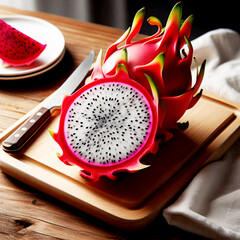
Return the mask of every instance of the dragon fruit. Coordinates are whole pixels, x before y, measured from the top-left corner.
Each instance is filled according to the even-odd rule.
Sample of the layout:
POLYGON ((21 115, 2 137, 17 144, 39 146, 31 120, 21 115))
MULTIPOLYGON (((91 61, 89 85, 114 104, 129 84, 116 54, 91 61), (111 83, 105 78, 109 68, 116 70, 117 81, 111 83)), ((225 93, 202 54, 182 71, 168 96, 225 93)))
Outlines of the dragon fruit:
POLYGON ((99 62, 95 68, 91 77, 91 81, 95 81, 103 78, 107 78, 113 75, 115 67, 119 62, 119 53, 122 49, 126 49, 127 53, 127 60, 126 67, 129 73, 130 78, 140 83, 151 93, 151 91, 146 74, 156 83, 160 99, 159 104, 163 104, 165 109, 165 117, 163 121, 159 121, 158 136, 165 136, 166 141, 173 136, 168 130, 176 127, 176 122, 182 117, 186 110, 194 106, 199 99, 202 93, 201 91, 195 96, 199 88, 203 78, 206 60, 202 64, 200 72, 197 71, 197 77, 195 85, 192 87, 191 67, 193 55, 193 47, 188 39, 190 35, 193 19, 192 15, 182 22, 182 6, 179 2, 172 9, 165 28, 162 28, 161 22, 155 17, 151 17, 147 20, 150 25, 154 25, 158 27, 158 31, 152 36, 140 40, 132 43, 132 39, 137 35, 141 28, 146 10, 143 8, 138 11, 133 21, 132 27, 127 30, 118 40, 107 49, 103 63, 99 62), (183 47, 186 42, 188 49, 188 55, 183 47), (118 44, 122 44, 122 46, 118 48, 118 44))
POLYGON ((44 45, 40 43, 28 36, 14 28, 2 20, 0 18, 0 57, 3 61, 3 65, 8 66, 10 65, 13 66, 29 65, 35 60, 36 60, 46 47, 46 44, 44 45))
POLYGON ((177 122, 187 110, 195 105, 201 96, 202 92, 197 93, 204 75, 205 61, 204 61, 199 72, 197 68, 196 83, 192 86, 191 66, 193 57, 193 49, 189 39, 193 17, 191 16, 184 21, 181 20, 182 12, 181 4, 177 3, 172 10, 164 29, 161 23, 156 17, 149 17, 148 22, 152 25, 156 25, 159 29, 153 36, 147 37, 135 42, 131 42, 139 32, 143 21, 145 9, 139 10, 134 18, 132 26, 112 45, 107 50, 103 62, 101 49, 90 79, 85 82, 85 86, 73 95, 64 98, 58 133, 50 132, 63 151, 62 155, 58 155, 59 159, 66 164, 74 163, 82 168, 81 175, 88 179, 96 181, 103 175, 115 180, 115 173, 122 171, 134 172, 149 166, 140 163, 140 159, 148 153, 156 153, 160 139, 168 140, 173 136, 169 130, 178 126, 177 122), (188 52, 184 47, 186 42, 188 52), (119 102, 122 97, 124 101, 119 102), (133 95, 128 95, 133 91, 133 95))
POLYGON ((82 167, 81 176, 94 181, 98 180, 100 176, 105 175, 111 179, 116 179, 115 173, 121 171, 127 171, 132 172, 148 167, 138 162, 144 155, 151 152, 156 153, 158 146, 156 139, 156 135, 158 124, 158 99, 155 85, 151 82, 153 94, 155 99, 149 94, 143 86, 129 78, 125 65, 119 63, 114 76, 87 84, 74 94, 66 97, 63 102, 58 134, 50 130, 52 136, 59 144, 63 150, 63 155, 58 154, 59 159, 67 165, 75 164, 82 167))

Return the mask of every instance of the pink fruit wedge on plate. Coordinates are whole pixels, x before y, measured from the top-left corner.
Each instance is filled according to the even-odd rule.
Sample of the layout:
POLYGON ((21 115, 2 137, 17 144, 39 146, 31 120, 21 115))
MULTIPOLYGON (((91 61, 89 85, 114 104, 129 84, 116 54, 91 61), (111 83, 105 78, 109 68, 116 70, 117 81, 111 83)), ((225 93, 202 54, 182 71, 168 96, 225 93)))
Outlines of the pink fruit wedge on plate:
POLYGON ((42 44, 21 32, 11 26, 2 20, 0 18, 0 57, 2 60, 4 65, 16 66, 29 65, 39 57, 39 55, 43 52, 46 47, 46 44, 42 44))

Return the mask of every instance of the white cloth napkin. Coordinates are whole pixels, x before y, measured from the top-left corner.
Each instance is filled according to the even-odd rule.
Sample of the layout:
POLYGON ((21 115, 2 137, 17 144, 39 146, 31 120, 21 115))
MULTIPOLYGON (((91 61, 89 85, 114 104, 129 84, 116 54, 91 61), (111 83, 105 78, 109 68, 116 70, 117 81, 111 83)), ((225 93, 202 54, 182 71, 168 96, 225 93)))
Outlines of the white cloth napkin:
MULTIPOLYGON (((163 211, 163 215, 169 224, 211 239, 240 239, 240 138, 220 160, 209 164, 196 175, 189 185, 177 200, 163 211)), ((206 33, 192 42, 195 52, 195 56, 200 64, 206 57, 207 65, 202 88, 236 102, 240 103, 240 36, 238 33, 228 29, 219 29, 206 33)))

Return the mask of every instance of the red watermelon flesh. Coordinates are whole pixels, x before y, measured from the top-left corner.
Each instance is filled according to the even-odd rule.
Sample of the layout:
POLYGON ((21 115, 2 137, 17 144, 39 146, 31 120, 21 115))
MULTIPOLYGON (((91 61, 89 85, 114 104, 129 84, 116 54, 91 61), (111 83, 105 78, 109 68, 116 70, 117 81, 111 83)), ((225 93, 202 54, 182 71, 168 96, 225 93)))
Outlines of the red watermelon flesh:
POLYGON ((39 57, 39 55, 43 52, 46 47, 46 44, 42 44, 21 32, 11 26, 2 20, 0 18, 0 59, 2 59, 4 65, 10 65, 15 66, 28 65, 30 64, 39 57))

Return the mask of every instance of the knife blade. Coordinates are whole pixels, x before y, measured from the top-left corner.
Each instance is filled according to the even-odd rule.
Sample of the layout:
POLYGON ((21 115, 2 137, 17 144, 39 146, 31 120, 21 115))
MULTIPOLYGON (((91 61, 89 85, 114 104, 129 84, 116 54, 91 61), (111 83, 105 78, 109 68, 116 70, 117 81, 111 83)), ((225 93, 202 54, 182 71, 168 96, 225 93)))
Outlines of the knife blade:
POLYGON ((89 55, 76 69, 60 87, 52 94, 50 96, 46 101, 44 101, 42 106, 31 116, 6 139, 2 144, 3 149, 7 152, 16 152, 22 149, 22 148, 31 138, 44 124, 51 116, 53 110, 61 106, 64 95, 71 95, 77 88, 83 80, 87 74, 94 60, 95 55, 93 50, 89 55))

